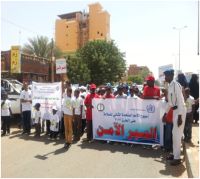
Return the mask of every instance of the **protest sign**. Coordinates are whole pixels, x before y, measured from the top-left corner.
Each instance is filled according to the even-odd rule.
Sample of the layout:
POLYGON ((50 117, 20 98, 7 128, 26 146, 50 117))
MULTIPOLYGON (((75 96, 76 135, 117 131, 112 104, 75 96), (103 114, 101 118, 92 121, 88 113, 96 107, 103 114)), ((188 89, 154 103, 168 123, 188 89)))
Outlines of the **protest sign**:
MULTIPOLYGON (((36 103, 40 103, 41 107, 40 106, 40 110, 42 114, 42 119, 45 114, 47 116, 52 113, 52 107, 55 106, 56 106, 58 110, 61 110, 61 96, 62 92, 61 86, 61 82, 51 83, 39 83, 33 82, 32 85, 32 108, 36 103)), ((34 118, 34 114, 32 117, 34 118)))
POLYGON ((162 134, 160 130, 162 126, 162 122, 160 112, 160 101, 156 100, 152 100, 134 99, 128 98, 130 99, 93 99, 92 103, 94 108, 92 112, 93 120, 93 135, 94 139, 114 141, 130 143, 135 143, 151 145, 154 144, 162 144, 162 134))

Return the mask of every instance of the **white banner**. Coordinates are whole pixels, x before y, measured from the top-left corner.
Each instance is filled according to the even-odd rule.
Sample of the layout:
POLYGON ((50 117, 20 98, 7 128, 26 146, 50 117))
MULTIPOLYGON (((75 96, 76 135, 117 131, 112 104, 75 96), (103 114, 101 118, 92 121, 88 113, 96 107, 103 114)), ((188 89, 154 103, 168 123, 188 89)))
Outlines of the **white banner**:
POLYGON ((67 72, 66 65, 66 59, 56 59, 56 74, 62 74, 67 72))
POLYGON ((160 101, 156 100, 131 99, 130 99, 93 99, 92 103, 94 107, 92 112, 93 120, 93 135, 94 139, 103 140, 116 141, 130 143, 138 143, 150 145, 155 144, 161 144, 162 146, 163 140, 163 126, 161 118, 162 114, 160 109, 162 105, 160 101))
MULTIPOLYGON (((61 99, 62 93, 61 82, 51 83, 39 83, 33 82, 32 85, 32 108, 36 103, 40 103, 41 107, 40 106, 40 110, 42 114, 42 119, 45 113, 46 117, 47 116, 52 113, 52 107, 55 106, 57 107, 60 112, 61 108, 61 99)), ((34 117, 34 112, 33 115, 32 117, 34 117)))

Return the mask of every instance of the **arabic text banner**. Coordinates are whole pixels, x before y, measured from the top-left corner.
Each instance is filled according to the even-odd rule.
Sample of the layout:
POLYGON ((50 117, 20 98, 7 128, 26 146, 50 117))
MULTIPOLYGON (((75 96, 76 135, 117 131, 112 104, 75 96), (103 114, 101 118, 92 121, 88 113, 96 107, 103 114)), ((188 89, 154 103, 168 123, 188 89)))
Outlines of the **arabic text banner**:
POLYGON ((21 73, 21 57, 20 50, 20 46, 12 46, 11 49, 11 73, 21 73))
MULTIPOLYGON (((33 82, 32 85, 32 108, 36 103, 40 103, 41 105, 40 110, 42 114, 42 119, 44 115, 49 116, 52 112, 52 107, 55 106, 59 109, 57 110, 61 110, 61 96, 62 96, 61 82, 51 83, 39 83, 33 82)), ((32 117, 34 118, 34 112, 32 117)))
POLYGON ((162 121, 160 118, 160 108, 161 106, 160 101, 154 100, 130 99, 93 99, 92 103, 94 107, 92 112, 93 118, 93 135, 94 139, 103 140, 116 141, 129 143, 150 144, 148 145, 157 144, 162 144, 162 131, 160 130, 162 127, 162 121))

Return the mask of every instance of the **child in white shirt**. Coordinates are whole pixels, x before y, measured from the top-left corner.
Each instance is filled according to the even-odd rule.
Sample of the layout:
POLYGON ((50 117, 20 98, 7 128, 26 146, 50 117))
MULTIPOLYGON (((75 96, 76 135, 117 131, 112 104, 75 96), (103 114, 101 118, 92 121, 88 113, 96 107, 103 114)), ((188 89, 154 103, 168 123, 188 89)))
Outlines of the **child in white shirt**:
POLYGON ((46 120, 46 135, 49 135, 50 133, 50 123, 51 115, 49 111, 48 110, 47 108, 46 111, 43 116, 42 119, 42 134, 44 132, 45 122, 46 120))
POLYGON ((52 109, 53 111, 53 115, 52 113, 51 118, 50 123, 51 121, 50 128, 50 138, 52 138, 56 139, 58 134, 59 128, 59 117, 57 113, 57 108, 55 105, 52 109))
POLYGON ((6 134, 6 130, 8 135, 10 134, 10 122, 12 113, 11 108, 11 103, 9 99, 8 101, 8 98, 7 94, 4 94, 2 97, 1 107, 1 111, 2 125, 3 132, 1 136, 5 136, 6 134))
POLYGON ((190 90, 189 88, 185 88, 185 102, 187 111, 186 116, 186 118, 184 130, 184 135, 185 139, 184 137, 185 142, 191 142, 192 134, 192 127, 193 115, 195 107, 195 101, 193 97, 191 96, 190 95, 190 90))
POLYGON ((35 137, 40 137, 41 131, 41 116, 40 105, 41 107, 40 103, 36 103, 34 107, 35 109, 35 117, 34 121, 35 127, 35 137))
POLYGON ((82 113, 83 103, 83 99, 79 96, 80 92, 79 89, 76 89, 74 92, 73 105, 73 111, 74 127, 74 141, 79 141, 80 139, 82 127, 82 113))

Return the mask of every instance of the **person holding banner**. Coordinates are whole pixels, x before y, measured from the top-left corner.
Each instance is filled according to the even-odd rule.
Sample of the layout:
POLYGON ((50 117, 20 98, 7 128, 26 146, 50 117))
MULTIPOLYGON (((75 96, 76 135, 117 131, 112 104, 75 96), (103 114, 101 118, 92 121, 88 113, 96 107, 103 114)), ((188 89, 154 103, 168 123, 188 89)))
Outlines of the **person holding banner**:
POLYGON ((96 87, 96 85, 95 84, 91 84, 90 87, 90 94, 87 95, 84 104, 85 102, 86 109, 86 113, 87 129, 87 138, 85 139, 83 139, 83 141, 87 141, 92 142, 93 140, 92 124, 92 107, 93 109, 92 103, 92 99, 95 98, 99 98, 99 96, 95 93, 96 87))
POLYGON ((164 73, 165 77, 165 81, 169 83, 168 90, 168 106, 166 109, 166 111, 163 117, 164 122, 166 119, 167 112, 171 109, 173 110, 172 118, 173 124, 172 134, 173 148, 173 156, 172 154, 167 157, 167 160, 171 160, 171 165, 179 165, 181 162, 180 156, 181 150, 181 139, 183 135, 183 132, 185 123, 186 113, 186 109, 184 99, 182 92, 182 88, 180 84, 174 80, 174 70, 166 70, 164 73))
POLYGON ((123 92, 123 86, 121 85, 119 85, 117 89, 118 94, 114 97, 117 98, 127 99, 127 95, 123 92))
POLYGON ((28 84, 26 83, 24 83, 24 90, 21 92, 20 97, 22 106, 23 122, 23 130, 22 134, 23 134, 27 133, 29 136, 31 129, 31 110, 32 98, 32 94, 31 92, 28 88, 28 84))
POLYGON ((73 89, 69 88, 67 90, 67 95, 64 96, 62 104, 62 109, 64 113, 64 119, 65 135, 65 139, 66 141, 64 145, 64 148, 68 149, 71 146, 72 142, 73 126, 72 128, 73 124, 73 120, 72 101, 71 93, 72 95, 72 90, 73 89))
POLYGON ((140 97, 136 96, 136 90, 135 86, 130 86, 129 93, 131 94, 127 97, 129 98, 138 99, 140 97))
POLYGON ((150 75, 146 77, 147 85, 144 87, 143 96, 144 99, 159 99, 160 97, 160 91, 159 87, 158 87, 154 85, 155 81, 155 78, 152 76, 150 75))
POLYGON ((115 98, 115 97, 112 93, 112 87, 109 85, 107 85, 106 88, 106 92, 103 96, 103 99, 110 98, 115 98))

